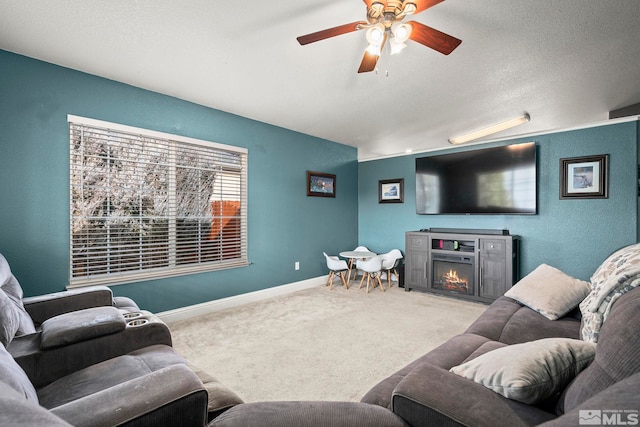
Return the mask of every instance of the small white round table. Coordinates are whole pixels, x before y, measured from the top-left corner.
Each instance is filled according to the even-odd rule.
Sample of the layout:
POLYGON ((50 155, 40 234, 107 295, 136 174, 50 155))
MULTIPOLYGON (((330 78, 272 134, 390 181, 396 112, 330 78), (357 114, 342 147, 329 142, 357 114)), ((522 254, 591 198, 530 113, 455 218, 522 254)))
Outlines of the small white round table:
MULTIPOLYGON (((341 257, 349 259, 348 268, 347 285, 349 284, 351 277, 351 273, 354 267, 354 260, 361 259, 365 259, 373 257, 378 254, 372 252, 366 251, 344 251, 339 253, 341 257)), ((357 276, 357 270, 356 273, 357 276)))

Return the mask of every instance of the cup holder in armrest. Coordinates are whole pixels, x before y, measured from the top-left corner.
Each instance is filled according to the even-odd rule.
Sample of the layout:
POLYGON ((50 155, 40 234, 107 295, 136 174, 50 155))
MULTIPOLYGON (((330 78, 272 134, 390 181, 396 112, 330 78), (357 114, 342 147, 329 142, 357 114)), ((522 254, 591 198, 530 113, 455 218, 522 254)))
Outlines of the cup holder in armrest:
POLYGON ((149 321, 150 320, 146 319, 142 318, 144 319, 139 319, 131 320, 127 322, 127 326, 131 327, 135 327, 144 325, 148 323, 149 321))
POLYGON ((123 314, 123 317, 127 320, 137 318, 142 316, 142 313, 140 312, 129 312, 131 313, 127 313, 123 314))

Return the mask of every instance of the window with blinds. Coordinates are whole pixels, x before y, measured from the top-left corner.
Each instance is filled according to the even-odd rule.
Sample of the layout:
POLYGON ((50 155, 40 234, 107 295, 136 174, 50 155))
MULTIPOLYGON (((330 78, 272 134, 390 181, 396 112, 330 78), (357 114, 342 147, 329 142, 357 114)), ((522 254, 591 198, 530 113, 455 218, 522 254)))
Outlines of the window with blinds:
POLYGON ((122 283, 247 265, 247 153, 246 149, 73 116, 69 116, 70 148, 70 241, 71 251, 70 286, 122 283))

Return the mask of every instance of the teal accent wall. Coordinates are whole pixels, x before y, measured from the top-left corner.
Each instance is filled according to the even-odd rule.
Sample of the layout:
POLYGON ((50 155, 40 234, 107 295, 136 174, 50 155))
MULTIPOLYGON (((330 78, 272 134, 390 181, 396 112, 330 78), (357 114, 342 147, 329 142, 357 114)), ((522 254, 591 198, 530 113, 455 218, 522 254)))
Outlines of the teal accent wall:
POLYGON ((114 294, 132 297, 143 309, 158 312, 317 277, 327 273, 322 251, 334 253, 357 244, 358 176, 357 152, 355 148, 313 137, 105 79, 0 50, 0 251, 8 260, 27 296, 63 290, 68 283, 69 257, 69 143, 67 114, 81 116, 248 148, 248 200, 249 258, 252 263, 249 267, 113 286, 114 294), (306 197, 306 169, 336 174, 336 198, 306 197), (300 271, 294 271, 294 261, 300 261, 300 271))
POLYGON ((542 263, 552 265, 575 277, 587 280, 602 261, 612 252, 621 247, 638 241, 638 158, 639 129, 637 121, 511 140, 486 145, 466 147, 456 150, 468 150, 510 143, 535 141, 537 145, 538 179, 538 215, 416 215, 415 210, 415 158, 435 154, 425 153, 359 163, 359 242, 377 253, 400 247, 404 254, 406 231, 435 227, 487 229, 509 229, 511 234, 521 235, 521 274, 525 275, 542 263), (610 154, 609 199, 559 200, 559 158, 610 154), (405 190, 403 204, 378 204, 378 180, 404 178, 405 190))

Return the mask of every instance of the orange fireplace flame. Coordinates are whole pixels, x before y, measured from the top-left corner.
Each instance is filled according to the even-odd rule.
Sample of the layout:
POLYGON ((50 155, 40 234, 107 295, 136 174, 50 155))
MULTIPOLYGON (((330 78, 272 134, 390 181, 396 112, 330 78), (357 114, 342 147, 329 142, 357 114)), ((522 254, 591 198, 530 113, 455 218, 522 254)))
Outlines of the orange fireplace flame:
POLYGON ((443 283, 444 287, 455 289, 468 289, 468 279, 459 277, 457 271, 453 270, 448 270, 450 271, 445 273, 442 275, 443 283))

